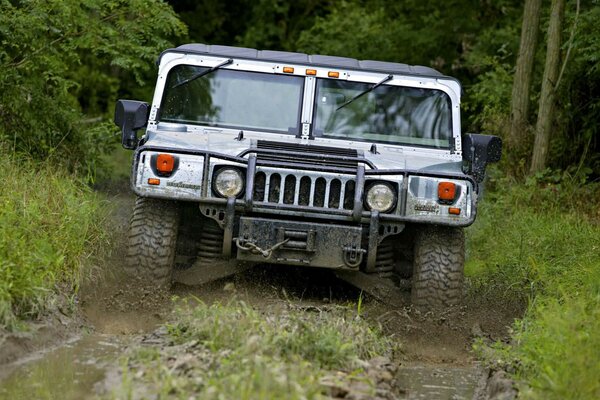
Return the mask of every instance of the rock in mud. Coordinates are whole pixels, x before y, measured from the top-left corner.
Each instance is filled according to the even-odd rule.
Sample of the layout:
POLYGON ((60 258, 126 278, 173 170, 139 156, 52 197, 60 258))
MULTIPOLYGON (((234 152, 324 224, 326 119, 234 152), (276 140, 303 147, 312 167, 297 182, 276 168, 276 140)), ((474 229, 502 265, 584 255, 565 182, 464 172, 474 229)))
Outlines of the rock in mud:
POLYGON ((483 375, 482 379, 473 398, 475 400, 512 400, 516 399, 518 392, 515 388, 515 383, 507 374, 504 370, 487 370, 483 375))
POLYGON ((490 379, 488 380, 487 391, 488 399, 493 400, 511 400, 515 399, 517 395, 517 391, 514 387, 514 382, 507 375, 505 371, 501 370, 492 373, 490 379))

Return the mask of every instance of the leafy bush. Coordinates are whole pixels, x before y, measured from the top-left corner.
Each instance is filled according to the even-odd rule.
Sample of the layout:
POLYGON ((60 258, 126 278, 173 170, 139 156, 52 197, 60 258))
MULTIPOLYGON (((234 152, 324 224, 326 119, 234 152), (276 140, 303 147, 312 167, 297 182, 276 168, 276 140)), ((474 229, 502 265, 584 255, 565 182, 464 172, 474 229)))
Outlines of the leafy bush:
POLYGON ((106 239, 104 224, 104 208, 98 196, 76 178, 49 164, 39 165, 33 162, 10 157, 2 153, 3 166, 0 170, 0 253, 0 326, 13 326, 19 319, 32 317, 43 311, 48 300, 60 284, 66 295, 76 287, 85 265, 89 264, 89 259, 106 239))
POLYGON ((2 0, 0 4, 0 117, 0 142, 8 143, 11 149, 43 160, 58 154, 54 161, 60 160, 73 169, 93 170, 99 155, 115 142, 112 136, 116 129, 108 124, 94 125, 98 121, 106 121, 119 91, 134 77, 137 85, 142 84, 145 72, 152 71, 157 55, 170 44, 168 38, 185 32, 185 28, 167 4, 160 0, 107 1, 101 0, 26 0, 17 2, 2 0), (88 120, 82 120, 82 112, 87 113, 88 120))

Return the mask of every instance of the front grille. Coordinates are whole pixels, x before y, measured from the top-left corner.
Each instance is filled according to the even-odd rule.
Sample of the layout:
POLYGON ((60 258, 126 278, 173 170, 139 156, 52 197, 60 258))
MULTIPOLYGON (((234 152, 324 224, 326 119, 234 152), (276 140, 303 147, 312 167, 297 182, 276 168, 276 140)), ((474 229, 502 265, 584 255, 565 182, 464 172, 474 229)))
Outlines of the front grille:
POLYGON ((253 201, 258 202, 337 209, 353 210, 355 187, 355 180, 352 176, 345 177, 338 174, 304 174, 297 172, 277 170, 259 169, 255 175, 253 201))
POLYGON ((257 161, 285 162, 289 162, 314 166, 319 165, 342 168, 349 168, 356 169, 359 155, 357 150, 314 145, 310 144, 288 143, 258 140, 255 148, 266 151, 257 153, 257 161))

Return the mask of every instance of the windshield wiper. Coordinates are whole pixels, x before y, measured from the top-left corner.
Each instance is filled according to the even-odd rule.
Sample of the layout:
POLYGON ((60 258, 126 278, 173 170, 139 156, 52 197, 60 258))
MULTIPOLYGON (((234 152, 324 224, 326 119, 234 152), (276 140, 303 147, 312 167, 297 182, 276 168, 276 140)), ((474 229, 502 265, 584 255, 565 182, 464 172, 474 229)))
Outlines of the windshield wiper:
POLYGON ((171 88, 175 88, 186 84, 195 80, 211 73, 221 68, 222 67, 230 64, 233 63, 233 59, 229 59, 219 64, 208 69, 198 73, 187 79, 172 86, 171 88))
POLYGON ((366 94, 372 91, 378 87, 392 79, 393 79, 393 75, 389 75, 377 83, 373 85, 364 91, 355 96, 338 107, 336 110, 337 111, 353 102, 354 101, 366 94))

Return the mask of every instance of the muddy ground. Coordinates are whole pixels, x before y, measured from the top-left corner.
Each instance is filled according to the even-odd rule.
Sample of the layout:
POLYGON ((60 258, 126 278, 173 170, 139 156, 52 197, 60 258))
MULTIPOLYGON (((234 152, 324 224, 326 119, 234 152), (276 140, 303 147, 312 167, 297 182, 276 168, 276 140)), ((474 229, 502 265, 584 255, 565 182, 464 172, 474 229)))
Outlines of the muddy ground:
MULTIPOLYGON (((329 271, 264 265, 201 287, 175 285, 169 290, 158 290, 122 275, 123 247, 117 246, 81 288, 78 298, 78 310, 74 315, 58 311, 50 313, 40 327, 21 338, 9 337, 2 345, 5 355, 0 361, 0 398, 94 398, 108 373, 109 377, 118 367, 118 356, 156 335, 157 328, 171 317, 173 298, 196 298, 206 303, 226 302, 233 296, 264 312, 283 307, 303 312, 338 304, 356 303, 362 292, 335 278, 329 271), (22 384, 25 378, 32 384, 29 392, 22 384), (55 369, 58 364, 69 368, 55 369)), ((368 297, 363 302, 362 315, 400 343, 400 350, 391 361, 394 381, 390 398, 433 399, 487 398, 490 390, 506 396, 511 384, 496 376, 492 382, 487 379, 489 373, 479 366, 471 349, 474 338, 489 340, 507 340, 508 328, 521 311, 518 307, 497 304, 475 297, 467 298, 464 305, 438 312, 423 313, 410 307, 408 291, 402 307, 390 307, 368 297)), ((101 188, 113 205, 113 219, 116 242, 121 244, 134 201, 125 184, 119 182, 101 188)))

